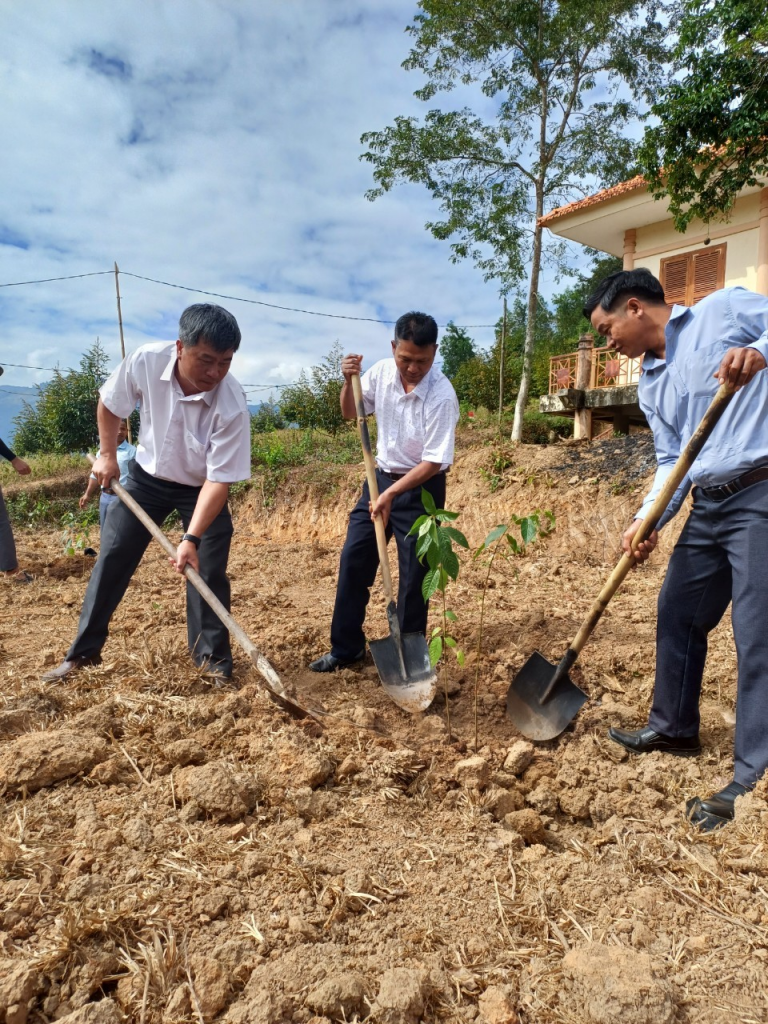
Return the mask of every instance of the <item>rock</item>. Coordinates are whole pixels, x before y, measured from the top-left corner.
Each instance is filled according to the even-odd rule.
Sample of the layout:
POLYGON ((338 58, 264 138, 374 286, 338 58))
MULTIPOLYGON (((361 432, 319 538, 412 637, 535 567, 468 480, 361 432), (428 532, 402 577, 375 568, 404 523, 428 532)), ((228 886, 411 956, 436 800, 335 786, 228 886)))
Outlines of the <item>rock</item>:
POLYGON ((304 918, 298 915, 290 915, 288 921, 288 931, 293 934, 305 940, 313 940, 318 938, 319 934, 316 927, 310 922, 304 918))
POLYGON ((219 820, 235 820, 250 812, 259 800, 260 791, 253 777, 235 773, 230 765, 223 761, 213 761, 205 765, 182 768, 175 775, 175 788, 177 797, 184 803, 192 802, 206 814, 219 820))
POLYGON ((315 988, 309 992, 306 1000, 307 1004, 317 1015, 335 1020, 340 1018, 349 1020, 356 1014, 362 1014, 364 999, 364 978, 355 972, 333 974, 315 988))
POLYGON ((307 753, 302 756, 293 769, 291 783, 299 787, 308 787, 314 790, 324 783, 334 773, 334 764, 329 758, 317 753, 307 753))
POLYGON ((296 810, 304 822, 321 821, 333 815, 338 807, 338 800, 336 794, 326 791, 312 791, 309 787, 305 787, 292 794, 296 810))
POLYGON ((528 845, 539 843, 545 836, 545 831, 543 823, 539 815, 529 807, 521 810, 511 812, 504 817, 503 822, 504 827, 519 834, 528 845))
POLYGON ((193 739, 188 738, 174 741, 166 745, 163 749, 163 755, 170 764, 180 767, 192 765, 198 766, 204 764, 207 760, 207 754, 205 749, 200 743, 193 739))
POLYGON ((353 753, 346 756, 336 770, 336 775, 339 780, 343 780, 351 778, 360 773, 363 767, 363 763, 358 755, 353 753))
POLYGON ((519 1019, 516 1011, 513 992, 507 987, 489 986, 481 996, 478 1002, 478 1007, 481 1021, 485 1024, 518 1024, 519 1019))
POLYGON ((0 960, 0 1020, 9 1024, 26 1024, 28 1017, 28 1003, 35 994, 40 980, 38 974, 28 964, 9 959, 0 960))
POLYGON ((526 800, 528 804, 541 814, 553 815, 559 810, 559 803, 557 794, 543 780, 535 789, 528 793, 526 800))
POLYGON ((270 858, 264 854, 254 852, 250 852, 243 857, 242 864, 242 872, 245 877, 254 877, 265 874, 268 870, 270 865, 270 858))
POLYGON ((98 1002, 91 1003, 63 1017, 58 1017, 57 1024, 122 1024, 124 1019, 114 1002, 110 999, 106 998, 98 1002))
POLYGON ((95 735, 66 730, 30 732, 5 745, 0 753, 0 788, 4 786, 11 792, 25 788, 31 793, 59 781, 88 771, 109 756, 110 748, 105 740, 95 735))
POLYGON ((122 722, 117 713, 117 705, 112 701, 108 701, 87 709, 74 716, 67 726, 73 731, 94 733, 107 739, 111 735, 120 737, 123 733, 122 722))
POLYGON ((152 828, 144 818, 136 817, 127 822, 123 827, 122 834, 125 844, 134 849, 141 851, 147 850, 153 842, 154 836, 152 828))
POLYGON ((203 1018, 207 1021, 212 1019, 226 1006, 229 1001, 231 990, 228 974, 224 967, 214 960, 199 953, 190 959, 190 966, 192 971, 194 983, 194 990, 203 1018))
POLYGON ((648 954, 615 946, 609 946, 594 942, 587 946, 570 950, 563 959, 564 988, 563 995, 564 1005, 569 1005, 574 1016, 591 1024, 615 1024, 620 1021, 624 1024, 673 1024, 676 1014, 671 985, 654 967, 648 954))
POLYGON ((518 740, 509 748, 505 759, 503 765, 504 770, 514 775, 520 776, 530 764, 534 755, 535 749, 533 744, 525 740, 518 740))
POLYGON ((560 793, 559 800, 559 806, 563 813, 568 814, 579 820, 588 820, 590 817, 590 807, 593 797, 593 791, 588 788, 569 788, 564 790, 560 793))
POLYGON ((172 1024, 179 1020, 185 1020, 192 1017, 192 1008, 191 997, 188 985, 185 981, 184 983, 178 986, 169 1000, 163 1012, 163 1020, 164 1024, 172 1024))
POLYGON ((522 809, 525 803, 523 796, 518 792, 514 790, 499 789, 493 788, 488 791, 485 798, 487 806, 495 820, 500 821, 509 813, 522 809))
POLYGON ((378 994, 371 1010, 372 1017, 382 1024, 417 1024, 424 1012, 427 986, 427 978, 424 971, 403 968, 395 968, 387 971, 382 975, 378 994))
POLYGON ((266 964, 254 969, 238 1001, 230 1006, 223 1020, 230 1024, 283 1024, 292 1020, 296 1007, 292 997, 272 990, 270 980, 274 975, 274 965, 266 964))
POLYGON ((454 777, 463 788, 482 790, 487 786, 490 775, 490 766, 484 758, 476 755, 457 762, 454 768, 454 777))

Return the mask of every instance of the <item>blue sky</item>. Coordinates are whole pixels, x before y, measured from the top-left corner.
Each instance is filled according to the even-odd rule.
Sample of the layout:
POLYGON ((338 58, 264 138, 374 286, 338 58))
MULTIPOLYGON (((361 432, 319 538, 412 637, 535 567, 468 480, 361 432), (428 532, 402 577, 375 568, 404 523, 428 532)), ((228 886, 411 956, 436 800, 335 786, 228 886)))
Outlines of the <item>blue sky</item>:
MULTIPOLYGON (((434 241, 423 226, 439 212, 424 190, 405 186, 371 204, 363 196, 372 183, 370 167, 359 161, 361 132, 384 128, 398 115, 423 115, 427 106, 412 98, 420 78, 399 67, 408 51, 407 27, 417 7, 404 0, 262 0, 258 4, 229 0, 78 0, 74 3, 0 0, 0 136, 4 141, 0 215, 0 283, 109 270, 116 259, 123 271, 221 293, 348 316, 393 319, 412 307, 432 313, 440 323, 489 324, 501 313, 498 293, 470 264, 451 265, 447 243, 434 241)), ((49 372, 11 368, 7 362, 72 367, 98 335, 110 356, 120 358, 113 278, 108 275, 0 290, 0 358, 7 367, 3 383, 25 386, 49 378, 49 372)), ((237 316, 244 338, 233 373, 245 384, 285 384, 324 356, 336 340, 371 363, 388 352, 388 326, 294 314, 239 302, 219 300, 237 316)), ((149 340, 174 339, 180 310, 201 297, 123 276, 121 287, 127 350, 149 340)), ((491 343, 491 329, 471 330, 480 346, 491 343)))

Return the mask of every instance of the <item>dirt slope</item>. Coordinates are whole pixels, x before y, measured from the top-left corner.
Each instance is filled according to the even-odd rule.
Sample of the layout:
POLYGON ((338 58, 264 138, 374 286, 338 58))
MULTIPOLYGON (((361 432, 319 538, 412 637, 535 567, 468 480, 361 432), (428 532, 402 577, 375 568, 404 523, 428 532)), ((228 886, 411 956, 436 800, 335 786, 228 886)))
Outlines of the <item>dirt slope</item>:
MULTIPOLYGON (((4 685, 0 721, 0 1022, 67 1021, 390 1022, 445 1021, 711 1024, 768 1021, 765 978, 768 953, 766 787, 747 800, 729 830, 706 838, 690 830, 682 815, 685 797, 718 788, 731 778, 735 658, 728 621, 713 635, 702 704, 705 751, 699 759, 628 758, 604 737, 607 725, 644 723, 653 681, 655 600, 675 526, 650 565, 631 574, 573 673, 592 698, 560 740, 533 748, 518 736, 503 712, 508 682, 533 649, 557 660, 567 646, 617 556, 617 536, 634 509, 653 462, 646 438, 590 445, 504 450, 479 439, 463 451, 449 482, 449 502, 474 547, 497 522, 543 507, 555 511, 557 532, 522 559, 500 565, 491 577, 482 655, 475 659, 482 566, 467 558, 450 599, 469 666, 450 670, 451 742, 442 698, 423 716, 408 719, 382 695, 372 663, 325 678, 306 672, 306 663, 326 649, 339 546, 360 470, 297 471, 267 508, 258 490, 240 507, 231 568, 234 614, 296 692, 357 725, 294 723, 265 700, 247 660, 236 657, 239 693, 218 692, 197 676, 185 653, 183 592, 159 548, 149 552, 116 616, 103 665, 55 688, 38 682, 42 669, 60 659, 73 636, 90 565, 62 557, 57 533, 21 535, 22 560, 38 574, 33 585, 0 587, 4 685), (473 685, 479 677, 479 751, 474 752, 473 685)), ((385 635, 384 609, 373 594, 369 635, 385 635)))

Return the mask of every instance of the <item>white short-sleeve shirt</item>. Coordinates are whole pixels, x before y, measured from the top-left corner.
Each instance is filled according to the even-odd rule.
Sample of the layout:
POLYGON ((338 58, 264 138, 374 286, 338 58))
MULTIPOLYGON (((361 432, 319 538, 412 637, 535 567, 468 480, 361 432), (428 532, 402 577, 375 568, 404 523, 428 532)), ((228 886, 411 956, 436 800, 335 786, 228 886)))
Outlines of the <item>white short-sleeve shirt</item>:
POLYGON ((453 464, 456 425, 459 417, 459 405, 454 389, 447 377, 435 365, 411 392, 405 392, 394 358, 380 360, 361 376, 361 385, 366 413, 374 413, 377 421, 377 464, 384 472, 405 473, 423 461, 439 463, 443 471, 453 464))
POLYGON ((139 402, 140 408, 140 429, 135 462, 148 473, 161 479, 190 486, 201 486, 205 481, 231 483, 250 478, 250 419, 242 386, 228 373, 211 391, 185 396, 174 372, 177 360, 175 342, 162 342, 144 345, 125 358, 99 391, 104 404, 114 415, 127 418, 139 402))

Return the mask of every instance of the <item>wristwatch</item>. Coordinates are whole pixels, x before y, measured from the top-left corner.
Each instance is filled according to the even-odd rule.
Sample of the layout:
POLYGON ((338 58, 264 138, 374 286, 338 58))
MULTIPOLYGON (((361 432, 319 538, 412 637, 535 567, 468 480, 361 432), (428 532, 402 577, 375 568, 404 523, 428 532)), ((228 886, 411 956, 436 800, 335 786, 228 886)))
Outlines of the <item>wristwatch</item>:
POLYGON ((201 542, 201 538, 193 534, 189 533, 185 533, 182 538, 182 541, 187 541, 191 542, 195 545, 196 549, 199 549, 201 542))

